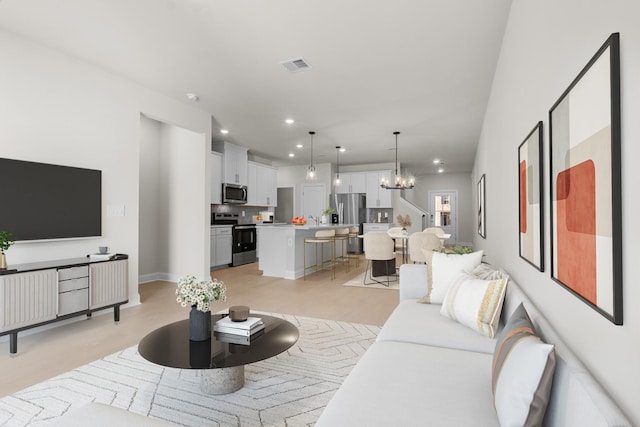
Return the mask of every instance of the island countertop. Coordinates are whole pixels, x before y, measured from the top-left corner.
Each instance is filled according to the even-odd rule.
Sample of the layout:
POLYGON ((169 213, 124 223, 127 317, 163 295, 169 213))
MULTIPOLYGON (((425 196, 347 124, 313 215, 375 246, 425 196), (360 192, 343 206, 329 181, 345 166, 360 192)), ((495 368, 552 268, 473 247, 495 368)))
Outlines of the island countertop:
MULTIPOLYGON (((346 228, 357 224, 324 224, 317 225, 313 224, 299 225, 277 223, 275 224, 261 224, 256 227, 258 235, 257 239, 259 259, 259 269, 263 271, 263 276, 293 279, 304 277, 304 266, 305 250, 308 259, 314 259, 316 249, 314 245, 305 245, 305 239, 314 236, 317 230, 346 228)), ((342 245, 336 245, 336 256, 340 256, 342 252, 342 245)), ((329 248, 325 248, 326 252, 325 257, 329 256, 329 248)))
POLYGON ((358 226, 358 224, 322 224, 316 225, 310 222, 304 225, 296 225, 289 223, 268 223, 256 224, 257 227, 275 227, 282 228, 286 227, 291 228, 306 230, 334 229, 346 228, 353 226, 358 226))

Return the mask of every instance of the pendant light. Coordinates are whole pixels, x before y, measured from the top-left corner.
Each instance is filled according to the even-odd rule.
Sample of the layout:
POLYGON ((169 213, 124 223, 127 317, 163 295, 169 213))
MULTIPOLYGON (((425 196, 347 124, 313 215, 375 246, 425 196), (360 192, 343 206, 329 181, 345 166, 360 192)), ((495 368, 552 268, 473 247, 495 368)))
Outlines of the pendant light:
POLYGON ((401 190, 410 189, 414 188, 415 181, 413 177, 408 178, 401 175, 399 170, 398 157, 398 135, 401 133, 398 131, 392 132, 395 136, 395 177, 394 183, 390 183, 388 179, 382 178, 380 186, 383 188, 393 190, 401 190))
POLYGON ((310 147, 311 147, 310 154, 310 164, 307 169, 306 178, 308 180, 312 181, 317 179, 317 176, 314 164, 313 163, 313 137, 316 133, 313 131, 309 131, 310 138, 311 142, 310 147))
POLYGON ((336 171, 336 178, 334 183, 337 188, 340 184, 340 174, 339 169, 340 165, 339 160, 339 154, 342 149, 341 150, 341 146, 336 146, 336 151, 337 161, 336 166, 337 164, 336 171))

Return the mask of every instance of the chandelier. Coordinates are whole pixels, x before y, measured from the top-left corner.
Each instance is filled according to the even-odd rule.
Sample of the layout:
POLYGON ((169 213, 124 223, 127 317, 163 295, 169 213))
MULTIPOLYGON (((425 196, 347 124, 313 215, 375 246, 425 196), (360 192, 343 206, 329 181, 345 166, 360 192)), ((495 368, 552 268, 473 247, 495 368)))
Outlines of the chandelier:
POLYGON ((394 182, 392 183, 385 177, 382 178, 380 186, 383 188, 393 190, 401 190, 410 189, 414 188, 415 181, 413 177, 405 177, 401 176, 399 172, 398 155, 398 135, 401 133, 398 131, 392 132, 395 136, 395 178, 394 182))
POLYGON ((310 164, 307 169, 306 178, 308 180, 312 181, 317 179, 317 176, 314 164, 313 163, 313 135, 315 135, 315 131, 309 131, 309 133, 311 140, 310 148, 311 148, 310 160, 310 164))

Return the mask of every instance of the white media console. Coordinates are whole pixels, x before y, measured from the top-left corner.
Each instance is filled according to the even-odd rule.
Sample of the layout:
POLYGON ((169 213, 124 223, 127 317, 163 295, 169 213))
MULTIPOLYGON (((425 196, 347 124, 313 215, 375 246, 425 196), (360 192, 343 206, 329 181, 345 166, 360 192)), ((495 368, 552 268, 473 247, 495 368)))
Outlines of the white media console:
POLYGON ((110 308, 114 308, 114 321, 118 323, 120 306, 128 302, 128 255, 118 254, 111 259, 102 261, 94 261, 86 257, 17 265, 7 270, 0 270, 0 336, 10 335, 10 354, 17 354, 17 340, 18 332, 81 315, 91 316, 93 312, 110 308))

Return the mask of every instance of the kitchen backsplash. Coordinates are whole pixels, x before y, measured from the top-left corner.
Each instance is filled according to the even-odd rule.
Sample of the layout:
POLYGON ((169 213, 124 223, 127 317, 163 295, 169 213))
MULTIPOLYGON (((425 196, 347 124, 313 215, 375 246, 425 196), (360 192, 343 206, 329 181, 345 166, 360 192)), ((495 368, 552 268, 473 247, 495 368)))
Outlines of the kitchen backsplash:
POLYGON ((211 217, 215 213, 237 213, 239 216, 238 220, 240 224, 247 224, 254 223, 254 217, 258 215, 261 211, 273 211, 273 208, 269 209, 269 208, 253 206, 238 205, 226 204, 211 204, 211 217))
POLYGON ((374 223, 390 223, 394 222, 393 209, 391 208, 368 208, 367 211, 367 218, 369 222, 374 223))

